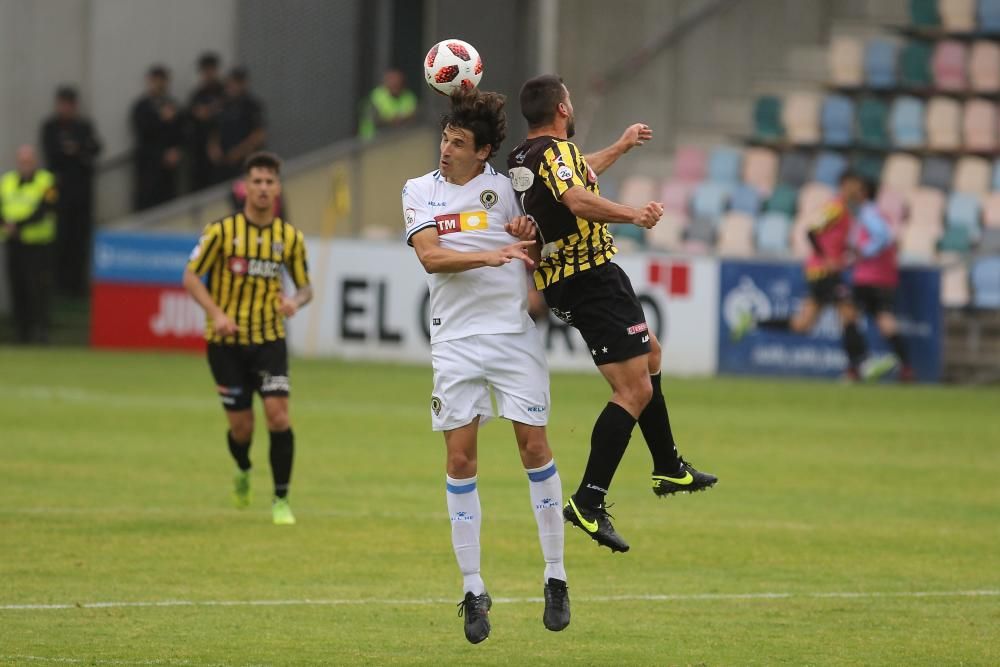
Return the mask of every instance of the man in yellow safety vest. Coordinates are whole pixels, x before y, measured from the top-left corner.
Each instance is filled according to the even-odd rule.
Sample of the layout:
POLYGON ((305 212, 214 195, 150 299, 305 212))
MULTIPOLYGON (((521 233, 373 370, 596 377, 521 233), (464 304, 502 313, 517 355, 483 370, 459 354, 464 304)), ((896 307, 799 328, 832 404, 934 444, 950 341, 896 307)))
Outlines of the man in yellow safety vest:
POLYGON ((386 128, 405 124, 414 118, 417 108, 417 99, 414 93, 405 87, 405 77, 399 69, 390 69, 385 72, 382 85, 378 86, 361 102, 358 136, 363 140, 369 140, 375 137, 377 132, 386 128))
POLYGON ((6 260, 13 312, 19 343, 47 343, 49 338, 50 316, 49 312, 52 277, 52 250, 56 235, 56 223, 54 209, 57 198, 54 174, 39 167, 35 147, 23 144, 16 151, 16 168, 0 176, 0 222, 3 236, 6 240, 6 260))

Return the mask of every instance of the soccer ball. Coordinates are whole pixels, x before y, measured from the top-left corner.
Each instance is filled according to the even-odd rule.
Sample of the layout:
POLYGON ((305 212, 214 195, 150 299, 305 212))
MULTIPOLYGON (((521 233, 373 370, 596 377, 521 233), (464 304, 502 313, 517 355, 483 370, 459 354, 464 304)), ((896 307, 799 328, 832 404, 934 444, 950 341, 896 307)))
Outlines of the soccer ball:
POLYGON ((458 39, 446 39, 434 45, 428 52, 424 60, 425 80, 432 89, 443 95, 449 95, 459 88, 472 88, 477 86, 481 79, 483 70, 482 60, 475 48, 466 42, 458 39))

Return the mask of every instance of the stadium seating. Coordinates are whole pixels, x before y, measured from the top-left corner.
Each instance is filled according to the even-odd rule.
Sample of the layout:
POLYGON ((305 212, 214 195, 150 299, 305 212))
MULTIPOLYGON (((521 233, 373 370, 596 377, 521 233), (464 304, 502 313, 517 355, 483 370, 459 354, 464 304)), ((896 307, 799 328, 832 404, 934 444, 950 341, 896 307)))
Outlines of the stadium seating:
POLYGON ((892 137, 892 143, 896 146, 902 148, 917 148, 925 145, 925 111, 924 102, 916 97, 908 96, 902 96, 895 99, 891 108, 889 124, 892 137))
POLYGON ((946 199, 944 193, 937 189, 929 187, 920 187, 909 194, 906 198, 909 215, 908 226, 921 228, 929 231, 934 234, 934 241, 939 236, 943 229, 946 199))
POLYGON ((755 229, 756 246, 759 253, 765 255, 784 255, 788 253, 791 227, 791 221, 788 215, 777 211, 769 211, 758 219, 755 229))
POLYGON ((734 211, 725 214, 719 229, 717 249, 720 255, 731 257, 751 257, 754 253, 754 218, 746 213, 734 211))
POLYGON ((898 44, 893 40, 882 38, 875 38, 868 41, 865 47, 864 62, 865 83, 872 89, 885 89, 894 87, 897 81, 896 70, 898 44))
POLYGON ((820 142, 821 138, 819 118, 820 118, 821 100, 819 95, 809 92, 795 92, 787 95, 783 109, 782 121, 785 129, 787 139, 794 144, 814 145, 820 142))
POLYGON ((890 189, 882 188, 879 193, 876 202, 878 208, 886 219, 894 229, 898 229, 903 222, 906 212, 906 205, 905 198, 900 194, 890 189))
POLYGON ((970 252, 973 242, 969 229, 962 227, 946 227, 942 236, 938 243, 937 249, 941 252, 951 252, 964 255, 970 252))
POLYGON ((826 96, 822 105, 820 122, 822 130, 822 139, 824 143, 830 146, 846 147, 852 143, 854 134, 854 104, 849 97, 838 94, 826 96))
POLYGON ((1000 228, 1000 192, 992 192, 984 198, 983 203, 982 219, 984 228, 1000 228))
POLYGON ((993 164, 992 171, 991 190, 996 191, 1000 191, 1000 159, 997 159, 993 164))
POLYGON ((965 104, 963 115, 963 135, 964 145, 967 150, 986 152, 995 151, 997 144, 996 138, 998 120, 995 106, 993 102, 982 99, 972 99, 965 104))
POLYGON ((771 213, 781 213, 788 219, 793 218, 796 212, 797 196, 797 191, 795 187, 782 183, 777 186, 768 200, 765 205, 765 211, 771 213))
POLYGON ((945 40, 938 43, 934 50, 932 58, 932 68, 935 88, 944 91, 961 91, 966 89, 966 49, 963 43, 956 40, 945 40))
POLYGON ((697 186, 694 192, 691 209, 692 209, 693 220, 697 222, 706 220, 713 224, 719 220, 727 208, 731 193, 735 186, 728 184, 707 181, 697 186))
POLYGON ((709 156, 707 175, 708 180, 718 184, 736 185, 740 180, 741 172, 742 154, 738 149, 725 146, 713 148, 709 156))
POLYGON ((976 252, 980 254, 989 254, 1000 255, 1000 228, 992 227, 982 229, 979 241, 976 246, 976 252))
POLYGON ((901 261, 922 262, 929 262, 933 260, 936 252, 937 236, 934 231, 920 226, 915 226, 911 224, 904 227, 899 240, 899 249, 901 261))
POLYGON ((754 107, 754 138, 763 141, 776 141, 783 138, 785 134, 782 124, 782 103, 780 98, 769 95, 760 97, 756 101, 754 107))
POLYGON ((797 209, 799 213, 799 218, 803 218, 808 219, 818 213, 821 213, 823 206, 829 202, 836 196, 834 188, 824 183, 818 182, 809 182, 798 193, 797 209))
POLYGON ((973 156, 964 156, 958 160, 955 171, 954 181, 951 188, 957 192, 967 193, 978 196, 984 196, 990 191, 991 169, 990 163, 986 159, 973 156))
POLYGON ((920 181, 920 185, 932 187, 943 191, 950 189, 953 181, 954 173, 954 166, 951 159, 942 157, 929 157, 924 160, 920 181))
POLYGON ((769 148, 749 148, 746 152, 743 164, 743 181, 757 189, 762 196, 769 196, 777 183, 779 162, 777 152, 769 148))
POLYGON ((685 251, 695 254, 705 254, 714 246, 716 238, 715 220, 707 219, 695 219, 686 227, 683 248, 685 251))
POLYGON ((733 191, 730 203, 730 210, 748 215, 752 217, 757 215, 761 211, 762 205, 762 196, 761 191, 753 185, 745 183, 739 186, 733 191))
POLYGON ((973 289, 973 297, 972 304, 977 307, 986 308, 1000 308, 1000 257, 993 256, 978 259, 973 262, 970 273, 970 277, 973 289))
POLYGON ((937 0, 910 0, 909 7, 910 20, 913 26, 919 28, 935 28, 940 26, 940 16, 938 12, 937 0))
POLYGON ((851 169, 868 179, 874 181, 879 181, 885 160, 881 155, 875 154, 859 154, 852 158, 851 165, 851 169))
POLYGON ((995 34, 1000 33, 1000 3, 996 0, 978 0, 977 7, 977 22, 979 31, 990 34, 995 34))
POLYGON ((664 185, 660 199, 664 206, 665 212, 675 213, 687 217, 689 214, 690 203, 695 189, 695 184, 681 181, 670 181, 664 185))
POLYGON ((978 40, 971 45, 968 66, 970 88, 974 91, 985 93, 995 93, 1000 91, 1000 45, 992 41, 978 40))
POLYGON ((941 299, 943 305, 951 307, 964 307, 970 302, 969 275, 968 268, 962 256, 956 253, 942 252, 939 257, 939 261, 941 268, 941 299))
POLYGON ((938 10, 941 20, 942 27, 945 31, 954 33, 973 32, 976 27, 976 0, 945 0, 938 3, 938 10))
POLYGON ((837 36, 832 39, 828 53, 828 60, 831 82, 838 86, 853 87, 860 86, 863 82, 864 73, 863 68, 864 46, 861 40, 848 36, 837 36))
POLYGON ((866 96, 860 101, 858 109, 858 140, 861 145, 868 148, 885 149, 891 144, 887 130, 888 107, 884 102, 875 96, 866 96))
POLYGON ((705 152, 700 148, 689 146, 681 146, 676 153, 673 168, 673 176, 675 180, 688 183, 696 183, 705 179, 707 172, 707 158, 705 152))
POLYGON ((684 234, 689 223, 687 216, 674 213, 666 212, 656 226, 646 232, 646 242, 649 247, 667 251, 679 251, 682 247, 684 234))
POLYGON ((978 240, 980 231, 980 203, 976 196, 962 192, 953 192, 948 199, 945 217, 945 233, 956 229, 965 230, 957 233, 952 239, 955 243, 960 242, 957 234, 964 233, 969 246, 978 240))
POLYGON ((847 168, 847 159, 837 152, 826 151, 819 154, 814 164, 813 176, 813 180, 823 183, 831 187, 837 187, 840 178, 847 168))
POLYGON ((918 40, 911 40, 904 45, 900 52, 899 71, 899 85, 904 88, 922 90, 930 88, 933 81, 931 66, 931 61, 933 50, 929 42, 918 40))
POLYGON ((939 150, 955 150, 961 147, 962 142, 961 133, 961 105, 957 100, 942 96, 937 96, 930 99, 927 105, 926 123, 927 141, 927 146, 932 149, 939 150))
POLYGON ((647 203, 657 199, 657 183, 653 178, 636 174, 625 179, 623 183, 619 194, 619 198, 621 202, 628 206, 637 207, 642 207, 647 203))
POLYGON ((888 158, 885 163, 881 179, 882 186, 890 189, 902 195, 906 195, 918 187, 920 175, 920 160, 912 155, 904 153, 893 153, 888 158))
POLYGON ((810 168, 810 158, 808 154, 802 151, 797 151, 793 150, 784 153, 781 159, 778 174, 778 181, 783 184, 795 188, 799 188, 808 180, 810 168))

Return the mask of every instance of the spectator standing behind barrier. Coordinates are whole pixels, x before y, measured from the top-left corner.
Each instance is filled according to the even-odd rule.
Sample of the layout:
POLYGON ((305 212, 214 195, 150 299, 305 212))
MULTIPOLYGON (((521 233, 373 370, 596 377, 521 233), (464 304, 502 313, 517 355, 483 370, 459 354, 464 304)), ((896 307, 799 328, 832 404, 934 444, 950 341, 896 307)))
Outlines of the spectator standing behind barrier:
POLYGON ((95 162, 101 151, 101 144, 89 119, 80 116, 76 88, 64 85, 56 90, 54 113, 42 124, 41 139, 46 165, 56 177, 60 198, 56 207, 56 284, 61 293, 73 296, 86 296, 89 280, 88 264, 93 227, 93 193, 95 162))
POLYGON ((3 222, 3 232, 6 242, 8 280, 18 340, 22 343, 47 343, 49 339, 52 248, 56 235, 54 208, 58 198, 54 175, 47 170, 39 168, 35 148, 29 145, 22 145, 16 151, 16 169, 4 174, 0 180, 0 216, 3 222))
POLYGON ((413 92, 405 87, 405 77, 399 69, 390 69, 385 72, 382 85, 375 88, 362 102, 359 114, 359 139, 368 140, 374 138, 377 132, 386 128, 405 124, 414 118, 417 107, 417 99, 413 92))
POLYGON ((188 124, 189 153, 191 161, 191 180, 193 189, 198 190, 208 187, 216 183, 214 164, 209 157, 208 145, 214 128, 222 109, 225 93, 225 87, 219 75, 220 60, 218 55, 212 52, 205 52, 199 58, 197 64, 199 79, 198 85, 190 97, 187 110, 188 124))
POLYGON ((147 92, 134 103, 131 113, 131 120, 135 143, 135 179, 134 206, 136 210, 142 210, 168 201, 177 195, 178 170, 181 157, 182 130, 178 104, 169 94, 169 72, 164 66, 156 65, 149 69, 146 79, 147 92))
POLYGON ((266 139, 266 134, 263 105, 249 90, 247 70, 241 66, 230 71, 225 83, 225 96, 220 114, 208 146, 209 156, 215 165, 215 171, 217 182, 228 180, 240 177, 244 160, 250 155, 264 146, 266 139))

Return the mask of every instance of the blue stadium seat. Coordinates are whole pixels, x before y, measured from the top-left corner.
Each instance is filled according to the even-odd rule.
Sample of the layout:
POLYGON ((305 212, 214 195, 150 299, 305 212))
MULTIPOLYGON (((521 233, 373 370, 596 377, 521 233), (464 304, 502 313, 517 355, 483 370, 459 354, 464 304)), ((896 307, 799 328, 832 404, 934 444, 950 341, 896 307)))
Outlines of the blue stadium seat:
POLYGON ((995 161, 993 166, 991 190, 995 192, 1000 191, 1000 159, 995 161))
POLYGON ((692 210, 695 220, 707 220, 715 224, 720 221, 728 206, 732 187, 721 183, 704 182, 697 187, 692 198, 692 210))
POLYGON ((613 237, 615 238, 616 243, 624 241, 625 248, 630 244, 634 245, 637 249, 641 249, 646 246, 645 229, 631 224, 621 224, 612 226, 613 237))
POLYGON ((843 95, 827 95, 824 100, 821 111, 821 124, 823 143, 832 146, 847 146, 852 143, 854 134, 854 104, 851 99, 843 95))
POLYGON ((971 243, 978 241, 980 234, 980 203, 978 197, 969 193, 953 192, 949 197, 945 216, 946 228, 961 228, 967 231, 971 243))
POLYGON ((892 104, 889 123, 893 144, 898 147, 921 147, 926 143, 925 136, 925 124, 924 120, 925 112, 924 102, 916 97, 908 96, 899 96, 892 104))
POLYGON ((1000 0, 978 0, 977 13, 977 21, 979 31, 985 33, 1000 33, 1000 0))
POLYGON ((864 64, 865 80, 869 88, 882 89, 894 87, 897 79, 896 68, 898 45, 893 41, 881 38, 875 38, 867 41, 864 57, 864 64))
POLYGON ((707 180, 716 183, 736 185, 741 179, 742 155, 738 149, 730 147, 720 146, 712 149, 709 159, 707 180))
POLYGON ((932 157, 925 158, 923 163, 920 184, 926 186, 933 187, 943 191, 948 191, 951 187, 953 177, 954 165, 950 159, 942 157, 932 157))
POLYGON ((760 211, 762 207, 762 198, 760 193, 752 186, 746 184, 742 184, 733 191, 730 203, 730 210, 746 213, 752 216, 756 216, 760 211))
POLYGON ((759 218, 755 226, 755 240, 758 252, 767 255, 786 255, 790 253, 790 243, 791 219, 783 213, 777 212, 767 212, 759 218))
POLYGON ((808 181, 810 169, 810 158, 807 153, 800 151, 788 151, 782 155, 779 168, 778 178, 778 182, 796 189, 800 188, 808 181))
POLYGON ((813 180, 820 182, 835 188, 839 185, 839 180, 841 176, 847 169, 848 164, 846 158, 842 155, 838 153, 830 151, 826 151, 819 154, 814 165, 813 180))
POLYGON ((992 256, 978 259, 973 264, 970 275, 973 292, 972 302, 974 306, 984 308, 1000 308, 1000 256, 992 256))

